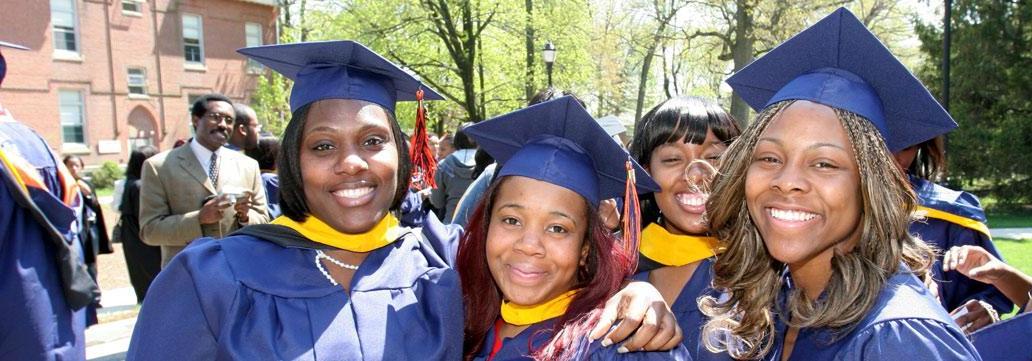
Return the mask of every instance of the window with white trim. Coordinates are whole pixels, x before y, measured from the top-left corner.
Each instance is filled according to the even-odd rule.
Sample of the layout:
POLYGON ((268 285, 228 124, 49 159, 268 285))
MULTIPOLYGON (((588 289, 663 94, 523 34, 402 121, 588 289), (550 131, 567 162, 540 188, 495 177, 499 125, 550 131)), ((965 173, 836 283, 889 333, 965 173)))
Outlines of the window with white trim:
POLYGON ((182 32, 184 48, 184 58, 187 63, 203 64, 204 60, 203 41, 203 28, 202 19, 199 15, 182 14, 182 32))
POLYGON ((68 143, 85 144, 86 141, 84 131, 84 109, 82 93, 76 90, 59 90, 59 97, 60 120, 62 129, 62 139, 64 143, 68 143))
POLYGON ((128 92, 130 95, 147 96, 146 83, 146 72, 144 68, 129 68, 127 76, 128 92))
MULTIPOLYGON (((249 23, 245 23, 245 47, 252 47, 263 45, 262 34, 262 28, 261 24, 248 22, 249 23)), ((261 70, 262 66, 260 63, 248 57, 248 69, 254 71, 261 70)))
POLYGON ((142 12, 142 0, 121 0, 121 7, 123 12, 130 13, 134 13, 138 14, 142 12))
POLYGON ((78 23, 75 0, 50 0, 51 12, 51 18, 53 33, 53 44, 55 53, 65 53, 78 54, 79 50, 77 28, 78 23))

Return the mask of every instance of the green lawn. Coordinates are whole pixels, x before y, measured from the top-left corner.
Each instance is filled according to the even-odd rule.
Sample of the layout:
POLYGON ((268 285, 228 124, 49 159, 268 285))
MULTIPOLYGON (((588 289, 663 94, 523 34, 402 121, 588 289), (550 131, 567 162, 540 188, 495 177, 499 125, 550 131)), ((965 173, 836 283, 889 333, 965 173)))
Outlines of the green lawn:
POLYGON ((1019 228, 1032 227, 1032 210, 1021 208, 1023 209, 1008 211, 991 211, 987 212, 987 217, 989 228, 1019 228))
POLYGON ((1024 273, 1032 275, 1032 239, 1020 239, 994 238, 994 243, 1008 264, 1013 265, 1024 273))
POLYGON ((110 188, 100 188, 96 189, 96 194, 101 197, 112 196, 113 194, 113 187, 108 187, 110 188))

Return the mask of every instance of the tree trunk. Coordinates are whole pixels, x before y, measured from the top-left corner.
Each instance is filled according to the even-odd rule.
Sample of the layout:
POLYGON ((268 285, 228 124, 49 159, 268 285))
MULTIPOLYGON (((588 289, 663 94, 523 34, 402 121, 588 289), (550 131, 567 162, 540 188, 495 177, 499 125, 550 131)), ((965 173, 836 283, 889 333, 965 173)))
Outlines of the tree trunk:
MULTIPOLYGON (((752 62, 754 50, 754 37, 752 34, 753 20, 750 6, 746 0, 737 0, 735 17, 736 21, 735 38, 735 42, 732 51, 735 72, 740 70, 752 62)), ((732 98, 731 109, 731 114, 743 128, 750 122, 750 106, 735 93, 732 98)))
POLYGON ((307 41, 310 30, 306 27, 305 20, 306 4, 307 0, 301 0, 300 4, 299 15, 300 40, 300 42, 305 42, 307 41))
POLYGON ((657 48, 659 47, 668 24, 674 18, 676 14, 684 5, 677 6, 673 0, 668 5, 669 11, 668 15, 663 13, 658 1, 654 1, 654 5, 656 10, 656 17, 659 22, 657 29, 653 36, 652 41, 644 55, 641 72, 639 76, 639 85, 636 103, 635 122, 639 120, 642 114, 651 64, 657 48))
POLYGON ((463 61, 458 64, 462 73, 466 103, 466 108, 469 115, 469 121, 476 123, 483 119, 477 99, 476 84, 477 79, 476 74, 477 44, 478 38, 475 33, 476 26, 472 9, 472 5, 470 1, 463 1, 461 5, 462 7, 462 29, 465 39, 458 39, 463 45, 465 52, 463 61))
POLYGON ((525 26, 526 69, 525 82, 525 95, 528 103, 532 99, 536 92, 536 85, 534 79, 534 66, 535 52, 533 18, 533 0, 525 0, 525 9, 526 13, 525 26))

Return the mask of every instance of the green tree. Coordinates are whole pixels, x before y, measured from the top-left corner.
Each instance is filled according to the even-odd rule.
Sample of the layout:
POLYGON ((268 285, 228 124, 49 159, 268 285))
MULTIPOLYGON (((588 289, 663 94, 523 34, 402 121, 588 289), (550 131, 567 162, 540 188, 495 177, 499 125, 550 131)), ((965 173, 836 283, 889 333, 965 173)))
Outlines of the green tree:
MULTIPOLYGON (((950 183, 961 183, 969 187, 984 179, 989 186, 988 193, 993 194, 1004 205, 1026 204, 1032 201, 1032 71, 1032 7, 1023 1, 975 0, 956 0, 952 12, 953 33, 950 58, 951 64, 950 112, 960 127, 948 135, 948 158, 950 183)), ((935 94, 941 94, 941 72, 943 35, 940 23, 924 24, 918 23, 917 32, 922 44, 921 48, 929 60, 918 74, 935 94)))
POLYGON ((290 80, 273 71, 267 71, 264 75, 260 77, 255 91, 252 96, 251 104, 255 111, 264 129, 277 136, 281 135, 291 115, 291 111, 288 103, 290 91, 290 80))

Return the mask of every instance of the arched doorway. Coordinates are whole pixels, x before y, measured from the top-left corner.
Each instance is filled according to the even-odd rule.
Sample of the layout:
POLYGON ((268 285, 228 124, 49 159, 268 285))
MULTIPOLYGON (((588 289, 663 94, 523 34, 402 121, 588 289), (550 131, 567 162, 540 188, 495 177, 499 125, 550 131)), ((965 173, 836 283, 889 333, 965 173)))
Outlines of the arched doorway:
POLYGON ((128 119, 128 150, 132 151, 142 146, 149 145, 155 146, 159 143, 157 137, 156 126, 156 122, 150 111, 141 105, 134 108, 130 113, 128 119))

